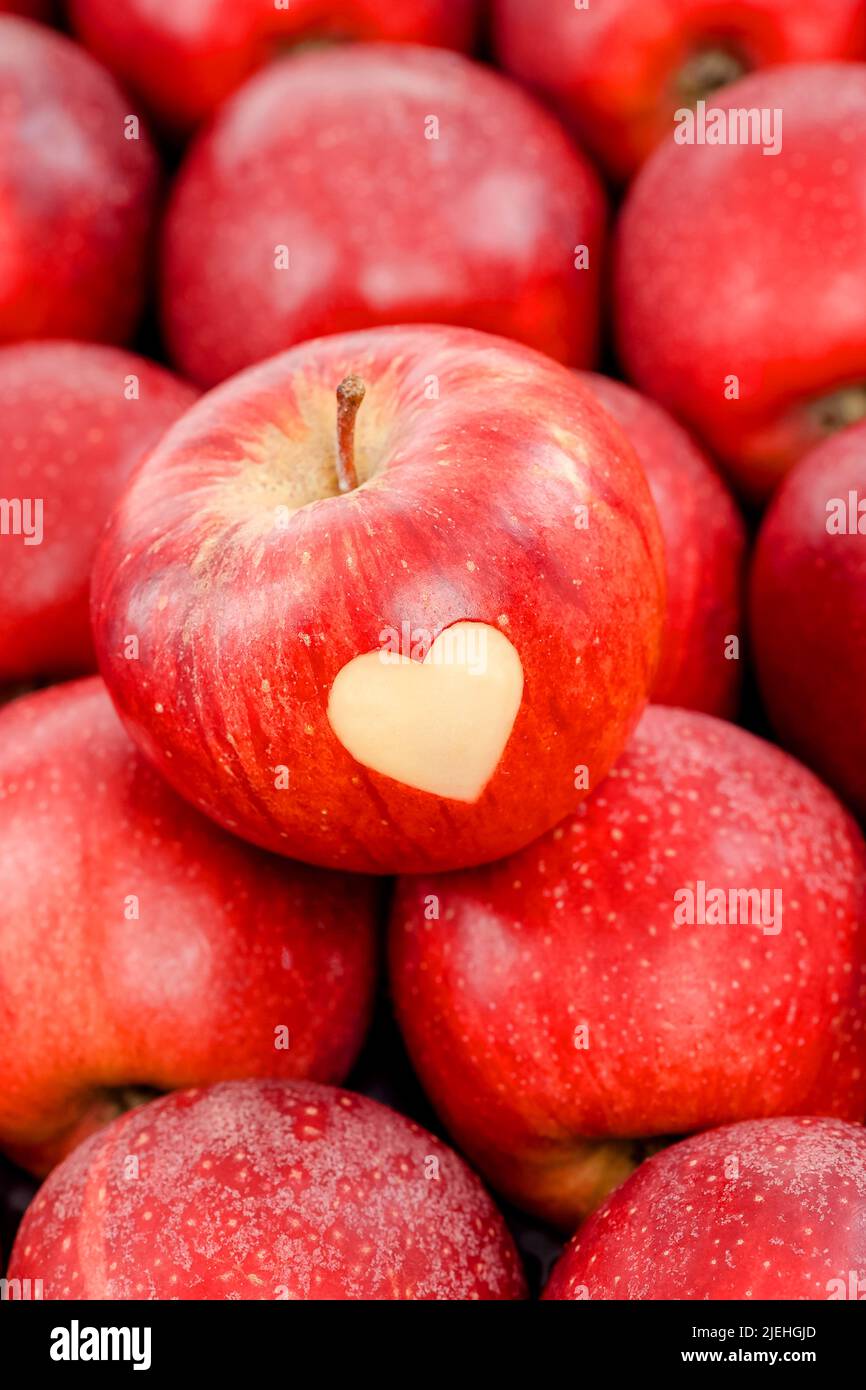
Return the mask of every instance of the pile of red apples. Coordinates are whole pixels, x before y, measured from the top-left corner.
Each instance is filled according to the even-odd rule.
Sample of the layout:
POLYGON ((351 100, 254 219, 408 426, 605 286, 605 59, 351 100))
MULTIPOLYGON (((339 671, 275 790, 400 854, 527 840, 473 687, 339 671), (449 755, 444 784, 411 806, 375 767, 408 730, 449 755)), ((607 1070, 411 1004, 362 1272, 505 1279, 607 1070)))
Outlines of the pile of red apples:
POLYGON ((50 1299, 754 1300, 866 1298, 866 15, 861 0, 603 0, 172 0, 0 0, 0 1137, 5 1287, 50 1299))

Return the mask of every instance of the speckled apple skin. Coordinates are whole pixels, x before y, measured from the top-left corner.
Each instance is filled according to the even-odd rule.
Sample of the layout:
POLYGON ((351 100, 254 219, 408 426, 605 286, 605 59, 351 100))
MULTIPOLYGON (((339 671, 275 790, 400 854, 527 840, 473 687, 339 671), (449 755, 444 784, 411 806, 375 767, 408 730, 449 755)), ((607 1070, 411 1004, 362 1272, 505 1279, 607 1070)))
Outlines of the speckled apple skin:
POLYGON ((866 1129, 835 1119, 802 1117, 757 1120, 729 1126, 693 1137, 649 1159, 576 1234, 555 1268, 542 1298, 549 1300, 815 1300, 858 1296, 847 1291, 866 1278, 866 1129))
POLYGON ((114 342, 126 341, 137 321, 145 285, 146 263, 157 189, 158 165, 145 129, 137 140, 124 138, 124 119, 138 112, 107 72, 78 45, 42 25, 11 16, 0 16, 0 202, 3 208, 3 258, 0 273, 0 342, 39 337, 65 337, 114 342))
POLYGON ((93 572, 93 621, 102 672, 132 735, 176 789, 230 830, 278 852, 326 866, 383 873, 479 864, 524 845, 554 824, 587 793, 579 766, 596 786, 620 752, 640 714, 655 673, 665 603, 662 540, 648 488, 627 439, 570 371, 516 344, 459 329, 409 327, 323 339, 263 364, 204 397, 164 439, 137 474, 111 522, 93 572), (362 767, 339 742, 326 716, 330 690, 341 668, 360 654, 381 649, 384 631, 438 634, 463 619, 501 629, 519 653, 524 677, 522 703, 498 765, 477 800, 469 803, 422 791, 362 767), (359 488, 337 497, 334 471, 335 388, 352 371, 368 383, 356 430, 359 488), (128 634, 141 638, 137 660, 124 658, 128 634), (299 505, 283 525, 276 524, 280 506, 299 505), (431 375, 438 383, 438 400, 425 396, 431 375))
POLYGON ((129 741, 98 677, 21 698, 0 712, 0 1047, 0 1147, 37 1173, 45 1171, 83 1137, 117 1113, 117 1090, 131 1085, 168 1089, 241 1076, 283 1076, 342 1081, 360 1048, 370 1010, 376 953, 375 902, 372 884, 278 860, 225 835, 172 793, 129 741), (280 1027, 288 1029, 288 1049, 275 1046, 280 1027), (138 916, 131 915, 130 896, 137 897, 138 916))
POLYGON ((829 534, 827 504, 837 498, 847 505, 850 491, 861 504, 866 497, 866 423, 840 433, 804 458, 786 479, 776 494, 758 536, 750 582, 750 614, 754 655, 762 694, 774 726, 785 743, 829 782, 862 818, 866 819, 866 515, 859 518, 860 529, 843 534, 829 534))
POLYGON ((546 110, 497 74, 457 54, 417 46, 374 45, 321 49, 285 59, 251 79, 193 145, 174 186, 163 233, 162 312, 170 353, 189 377, 209 386, 263 357, 319 335, 397 323, 455 323, 513 338, 577 366, 592 366, 596 349, 599 279, 605 240, 605 201, 594 170, 546 110), (589 267, 575 268, 575 247, 589 247, 589 267), (288 269, 274 265, 278 247, 288 248, 288 269), (438 121, 438 138, 428 138, 431 117, 438 121))
POLYGON ((39 546, 25 544, 24 536, 3 536, 0 572, 0 683, 85 673, 96 668, 89 617, 90 572, 100 534, 136 463, 196 398, 196 390, 155 363, 123 350, 91 344, 45 341, 0 347, 0 497, 40 499, 43 507, 43 537, 39 546), (129 378, 137 378, 138 399, 125 398, 129 378))
POLYGON ((615 292, 619 346, 624 365, 636 384, 692 426, 727 466, 738 487, 752 500, 762 501, 797 458, 823 438, 823 427, 811 407, 830 392, 866 380, 866 306, 851 288, 866 276, 866 64, 836 63, 776 68, 741 80, 713 97, 713 106, 782 110, 782 152, 768 158, 756 144, 715 146, 664 142, 642 169, 629 194, 619 223, 615 292), (726 399, 726 379, 733 375, 739 379, 739 399, 726 399))
POLYGON ((9 1278, 39 1276, 46 1299, 319 1300, 509 1300, 525 1295, 523 1276, 506 1226, 478 1179, 443 1142, 383 1105, 354 1093, 304 1082, 242 1081, 164 1097, 123 1117, 78 1148, 49 1178, 24 1216, 12 1257, 9 1278), (139 1172, 130 1178, 131 1160, 138 1160, 139 1172))
POLYGON ((517 1203, 570 1229, 623 1172, 623 1149, 610 1141, 670 1136, 756 1116, 797 1113, 861 1119, 866 1109, 866 848, 855 824, 828 790, 787 754, 726 722, 695 713, 651 706, 612 774, 574 816, 518 855, 488 868, 447 876, 400 879, 393 908, 390 967, 398 1017, 419 1077, 453 1136, 486 1176, 517 1203), (764 935, 760 925, 676 925, 674 894, 702 879, 709 887, 782 889, 782 932, 764 935), (589 1045, 578 1049, 575 1029, 589 1027, 589 1045), (438 902, 439 919, 428 920, 430 902, 438 902))
POLYGON ((139 94, 160 123, 176 133, 186 132, 207 117, 257 68, 284 54, 288 45, 326 41, 398 41, 468 49, 476 23, 477 0, 295 0, 278 9, 273 0, 196 0, 193 12, 188 3, 177 7, 148 0, 70 0, 70 15, 74 28, 89 48, 132 90, 139 94))
POLYGON ((767 65, 841 58, 861 59, 866 53, 866 15, 859 0, 742 0, 727 0, 722 10, 717 0, 668 0, 648 5, 645 0, 608 0, 583 7, 546 0, 493 0, 493 21, 497 54, 504 68, 540 91, 558 108, 592 154, 614 179, 627 180, 660 142, 671 137, 675 112, 690 100, 679 90, 678 75, 695 55, 710 50, 730 53, 750 71, 767 65))
POLYGON ((726 656, 728 639, 743 638, 743 583, 746 544, 745 527, 735 501, 705 453, 664 409, 620 382, 592 373, 580 373, 580 379, 623 428, 643 467, 658 514, 665 546, 667 587, 667 613, 660 663, 652 693, 653 703, 682 707, 732 719, 739 704, 741 662, 726 656))

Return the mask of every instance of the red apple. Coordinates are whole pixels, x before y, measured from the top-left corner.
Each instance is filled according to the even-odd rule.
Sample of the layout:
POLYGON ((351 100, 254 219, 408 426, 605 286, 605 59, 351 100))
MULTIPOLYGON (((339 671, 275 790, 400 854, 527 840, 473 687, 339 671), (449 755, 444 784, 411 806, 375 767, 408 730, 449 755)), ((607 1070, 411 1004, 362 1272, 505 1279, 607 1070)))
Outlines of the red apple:
POLYGON ((549 97, 611 176, 621 181, 630 177, 658 143, 671 135, 675 112, 715 93, 717 88, 752 70, 775 64, 866 57, 866 13, 859 0, 728 0, 668 0, 650 5, 644 0, 606 0, 580 5, 564 0, 493 0, 496 49, 504 67, 549 97))
POLYGON ((574 815, 533 845, 502 863, 460 874, 400 880, 391 921, 392 979, 399 1019, 417 1072, 449 1130, 492 1183, 520 1205, 569 1229, 629 1172, 640 1155, 668 1137, 740 1119, 794 1113, 861 1119, 866 1109, 866 847, 855 825, 829 791, 789 756, 731 724, 700 714, 652 706, 610 777, 574 815))
POLYGON ((93 610, 99 662, 132 736, 177 789, 234 833, 307 862, 382 873, 462 866, 492 859, 529 842, 568 812, 604 775, 627 741, 654 677, 663 615, 663 557, 655 512, 637 460, 621 431, 568 370, 521 346, 462 329, 410 326, 321 339, 260 365, 206 396, 172 429, 136 475, 110 525, 94 569, 93 610), (357 412, 355 459, 350 430, 357 412))
POLYGON ((9 1278, 41 1277, 46 1299, 409 1300, 509 1300, 524 1296, 523 1278, 508 1230, 477 1178, 441 1141, 387 1107, 357 1094, 308 1082, 239 1081, 168 1096, 133 1111, 79 1147, 50 1177, 26 1213, 12 1255, 9 1278))
POLYGON ((0 0, 0 14, 12 14, 48 22, 53 18, 54 7, 53 0, 0 0))
POLYGON ((866 426, 864 422, 832 438, 801 461, 779 488, 759 534, 751 580, 750 607, 754 653, 761 689, 773 723, 785 743, 819 772, 862 817, 866 818, 866 426))
POLYGON ((119 342, 131 334, 141 306, 158 171, 150 141, 129 102, 109 74, 82 49, 60 34, 24 19, 0 16, 0 206, 2 210, 2 242, 0 246, 0 342, 33 337, 73 337, 119 342))
POLYGON ((33 342, 0 348, 0 651, 0 682, 79 673, 95 668, 88 609, 90 571, 99 535, 135 464, 194 400, 197 392, 159 366, 121 349, 67 342, 33 342))
POLYGON ((0 1146, 21 1164, 43 1173, 85 1136, 117 1114, 140 1087, 167 1089, 235 1077, 276 1076, 342 1080, 354 1059, 365 1030, 373 987, 375 946, 374 899, 371 884, 271 858, 224 834, 175 796, 127 740, 100 680, 93 678, 19 699, 0 712, 0 956, 3 982, 0 1015, 0 1146))
POLYGON ((365 45, 307 52, 276 64, 246 83, 194 145, 178 176, 165 227, 162 296, 166 333, 175 359, 192 378, 207 386, 283 348, 315 336, 392 323, 437 322, 461 324, 518 339, 574 365, 591 366, 596 347, 599 270, 604 246, 604 200, 595 173, 550 116, 504 78, 456 54, 407 46, 365 45))
POLYGON ((638 385, 693 427, 728 466, 741 491, 761 501, 797 459, 832 430, 866 414, 866 301, 854 290, 866 277, 866 63, 782 67, 746 78, 717 95, 712 105, 723 111, 764 112, 766 144, 677 144, 672 134, 644 166, 627 199, 620 221, 616 283, 619 341, 624 363, 638 385))
POLYGON ((556 1266, 543 1297, 549 1300, 859 1300, 866 1296, 866 1128, 839 1120, 803 1117, 758 1120, 727 1126, 686 1140, 649 1159, 577 1233, 556 1266))
POLYGON ((142 0, 70 0, 71 22, 88 47, 141 98, 164 126, 185 133, 214 111, 247 76, 293 44, 342 40, 388 40, 467 49, 473 37, 477 0, 294 0, 278 7, 273 0, 197 0, 192 8, 187 0, 179 5, 142 0))
POLYGON ((745 552, 745 526, 733 499, 711 463, 685 431, 660 407, 621 383, 596 374, 582 373, 580 378, 625 431, 643 467, 656 506, 665 543, 668 604, 660 664, 652 694, 655 703, 691 708, 724 717, 733 717, 737 709, 740 685, 739 646, 742 603, 742 576, 745 552))

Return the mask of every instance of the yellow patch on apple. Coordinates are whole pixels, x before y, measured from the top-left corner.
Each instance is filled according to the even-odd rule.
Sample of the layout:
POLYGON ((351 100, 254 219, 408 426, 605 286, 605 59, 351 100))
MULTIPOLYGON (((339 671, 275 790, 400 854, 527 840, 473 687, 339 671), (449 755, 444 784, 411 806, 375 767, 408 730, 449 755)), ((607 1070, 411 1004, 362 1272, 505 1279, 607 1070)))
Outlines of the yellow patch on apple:
POLYGON ((328 720, 340 743, 362 766, 422 792, 466 803, 476 802, 499 765, 520 707, 524 682, 522 665, 515 647, 500 630, 486 623, 459 622, 440 633, 421 662, 399 652, 376 650, 350 660, 337 675, 329 695, 328 720))

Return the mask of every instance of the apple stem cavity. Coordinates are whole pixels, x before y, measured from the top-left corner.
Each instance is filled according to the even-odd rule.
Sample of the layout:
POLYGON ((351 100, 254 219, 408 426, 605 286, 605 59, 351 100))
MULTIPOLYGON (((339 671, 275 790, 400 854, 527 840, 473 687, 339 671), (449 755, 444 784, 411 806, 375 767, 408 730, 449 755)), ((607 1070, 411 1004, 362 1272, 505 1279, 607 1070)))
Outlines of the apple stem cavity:
POLYGON ((143 1085, 133 1084, 117 1087, 109 1093, 113 1109, 117 1115, 124 1114, 159 1097, 163 1092, 155 1088, 143 1085))
POLYGON ((826 395, 815 402, 812 408, 818 425, 823 432, 830 434, 866 419, 866 384, 846 386, 826 395))
POLYGON ((366 393, 366 387, 362 379, 354 375, 349 375, 343 379, 337 388, 337 469, 339 492, 344 494, 354 490, 358 485, 354 455, 354 433, 357 414, 366 393))
POLYGON ((689 102, 693 104, 746 74, 748 67, 734 52, 721 48, 709 48, 695 53, 684 65, 678 73, 676 85, 678 93, 689 102))

